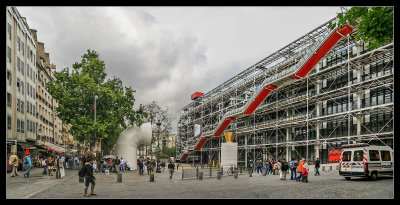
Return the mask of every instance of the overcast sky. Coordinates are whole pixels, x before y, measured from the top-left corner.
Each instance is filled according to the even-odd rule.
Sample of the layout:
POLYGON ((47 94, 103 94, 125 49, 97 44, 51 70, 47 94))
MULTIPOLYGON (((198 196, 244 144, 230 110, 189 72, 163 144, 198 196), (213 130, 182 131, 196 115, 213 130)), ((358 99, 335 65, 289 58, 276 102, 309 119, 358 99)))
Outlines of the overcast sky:
POLYGON ((74 62, 80 61, 82 55, 89 49, 95 50, 100 54, 99 58, 106 63, 106 72, 109 78, 115 76, 121 79, 125 86, 130 86, 136 90, 135 99, 135 109, 141 104, 148 104, 154 100, 163 107, 168 107, 174 133, 176 133, 176 125, 179 115, 178 110, 190 102, 190 95, 197 91, 206 93, 212 89, 308 32, 335 17, 336 13, 340 11, 340 7, 70 7, 16 7, 21 15, 26 18, 30 28, 38 30, 38 41, 45 43, 45 51, 50 54, 50 61, 57 66, 57 72, 66 67, 71 68, 74 62))

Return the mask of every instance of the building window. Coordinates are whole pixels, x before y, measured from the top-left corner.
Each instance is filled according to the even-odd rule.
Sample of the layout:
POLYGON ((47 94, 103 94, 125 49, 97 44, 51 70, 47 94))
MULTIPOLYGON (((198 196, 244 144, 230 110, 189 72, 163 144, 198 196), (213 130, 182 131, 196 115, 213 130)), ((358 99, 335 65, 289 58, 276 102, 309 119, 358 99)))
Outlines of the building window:
POLYGON ((11 127, 12 119, 10 115, 8 115, 7 118, 7 129, 10 130, 11 130, 11 127))
POLYGON ((27 132, 29 132, 30 126, 29 122, 31 121, 27 120, 27 132))
POLYGON ((27 77, 30 77, 30 67, 27 63, 27 77))
POLYGON ((17 83, 16 83, 18 91, 19 92, 21 92, 20 87, 20 80, 21 79, 17 78, 17 83))
POLYGON ((21 41, 22 54, 24 57, 24 54, 25 46, 23 42, 21 41))
POLYGON ((11 107, 12 105, 12 103, 11 94, 7 92, 7 106, 11 107))
POLYGON ((24 133, 24 122, 25 121, 21 120, 21 133, 24 133))
POLYGON ((8 45, 7 47, 7 56, 10 63, 11 63, 11 49, 8 45))
POLYGON ((19 102, 21 103, 21 113, 24 113, 24 107, 25 109, 24 105, 24 101, 19 102))
POLYGON ((17 48, 19 52, 21 47, 20 43, 21 41, 19 36, 17 36, 17 48))
POLYGON ((17 112, 20 112, 20 99, 17 99, 17 112))
POLYGON ((11 26, 8 22, 8 28, 7 26, 8 30, 9 40, 11 40, 11 36, 12 32, 11 30, 11 26))
POLYGON ((17 66, 19 72, 20 70, 20 60, 18 56, 17 58, 17 66))
POLYGON ((17 132, 18 132, 22 131, 20 129, 20 119, 17 119, 17 132))
POLYGON ((21 87, 20 85, 21 89, 21 93, 24 94, 24 84, 21 80, 20 84, 21 82, 21 87))
POLYGON ((9 83, 10 86, 12 81, 11 71, 9 70, 7 70, 7 79, 9 83))
POLYGON ((24 64, 21 60, 21 72, 23 76, 24 74, 24 64))

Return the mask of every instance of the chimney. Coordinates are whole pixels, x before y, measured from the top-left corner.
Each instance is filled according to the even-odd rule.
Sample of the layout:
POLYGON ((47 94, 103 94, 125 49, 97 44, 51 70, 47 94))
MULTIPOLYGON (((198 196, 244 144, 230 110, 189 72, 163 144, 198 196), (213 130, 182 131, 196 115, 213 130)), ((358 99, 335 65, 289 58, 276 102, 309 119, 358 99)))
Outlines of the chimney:
POLYGON ((37 30, 33 29, 30 29, 31 32, 35 41, 37 42, 37 30))

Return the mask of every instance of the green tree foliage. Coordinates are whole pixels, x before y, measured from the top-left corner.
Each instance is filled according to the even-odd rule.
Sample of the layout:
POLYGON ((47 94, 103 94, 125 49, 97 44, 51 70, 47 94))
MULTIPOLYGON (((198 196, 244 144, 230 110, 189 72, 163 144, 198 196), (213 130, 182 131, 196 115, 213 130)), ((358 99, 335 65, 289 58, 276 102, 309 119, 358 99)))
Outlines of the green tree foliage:
POLYGON ((330 29, 334 29, 335 27, 342 28, 347 24, 353 27, 357 26, 357 33, 354 37, 358 40, 361 40, 365 42, 369 42, 368 49, 373 49, 383 44, 393 37, 393 7, 353 7, 344 13, 339 13, 337 16, 339 22, 328 25, 330 29))
POLYGON ((134 94, 135 90, 130 87, 125 87, 120 79, 115 77, 111 79, 106 80, 105 63, 99 59, 99 54, 95 51, 88 50, 82 57, 81 62, 74 63, 70 72, 69 68, 64 68, 62 71, 53 73, 56 80, 46 84, 50 94, 58 101, 57 115, 64 123, 68 123, 72 125, 70 132, 74 137, 77 140, 81 143, 95 136, 102 139, 104 151, 109 152, 114 144, 115 144, 120 133, 129 126, 143 124, 143 119, 147 116, 142 105, 136 112, 133 107, 135 101, 134 94), (95 96, 97 96, 96 105, 96 121, 94 121, 94 110, 93 105, 95 96))

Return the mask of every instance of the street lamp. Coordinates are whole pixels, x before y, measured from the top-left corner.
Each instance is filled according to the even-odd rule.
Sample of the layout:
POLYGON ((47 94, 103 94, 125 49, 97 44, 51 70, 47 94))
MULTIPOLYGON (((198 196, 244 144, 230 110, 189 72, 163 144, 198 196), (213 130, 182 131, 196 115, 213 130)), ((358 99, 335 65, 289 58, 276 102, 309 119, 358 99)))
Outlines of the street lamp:
POLYGON ((161 173, 159 164, 160 150, 160 145, 159 141, 160 135, 160 129, 161 123, 159 119, 158 122, 156 124, 158 128, 158 138, 157 136, 158 140, 158 145, 157 160, 156 173, 160 173, 160 171, 161 173))

